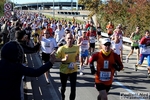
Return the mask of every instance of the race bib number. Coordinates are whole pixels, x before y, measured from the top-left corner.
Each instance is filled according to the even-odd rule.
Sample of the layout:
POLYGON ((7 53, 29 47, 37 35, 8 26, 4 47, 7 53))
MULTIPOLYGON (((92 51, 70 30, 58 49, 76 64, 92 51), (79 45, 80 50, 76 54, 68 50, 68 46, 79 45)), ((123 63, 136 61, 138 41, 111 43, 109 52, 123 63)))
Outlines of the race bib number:
POLYGON ((103 81, 109 81, 111 77, 111 72, 100 71, 100 80, 103 81))
POLYGON ((74 69, 75 63, 73 63, 73 62, 69 64, 68 67, 70 69, 74 69))
POLYGON ((89 37, 90 41, 90 43, 95 43, 95 37, 89 37))
POLYGON ((48 42, 49 43, 45 43, 45 47, 50 47, 50 43, 48 42))
POLYGON ((105 60, 104 60, 104 69, 108 69, 109 63, 109 61, 105 60))
POLYGON ((100 30, 102 29, 97 29, 98 32, 102 31, 100 30))
POLYGON ((138 46, 139 42, 138 40, 134 40, 133 43, 133 44, 137 44, 138 46))
POLYGON ((138 40, 136 40, 133 42, 138 44, 139 43, 138 40))

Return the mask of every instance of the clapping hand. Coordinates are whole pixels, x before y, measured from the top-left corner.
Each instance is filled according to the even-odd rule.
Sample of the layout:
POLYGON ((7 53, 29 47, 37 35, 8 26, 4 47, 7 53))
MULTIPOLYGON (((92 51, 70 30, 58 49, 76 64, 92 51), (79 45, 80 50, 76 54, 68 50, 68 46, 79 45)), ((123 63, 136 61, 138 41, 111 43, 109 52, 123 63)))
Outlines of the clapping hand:
POLYGON ((66 54, 64 60, 66 61, 68 58, 68 54, 66 54))
POLYGON ((56 51, 53 51, 50 55, 50 61, 53 65, 55 61, 56 61, 55 52, 56 51))

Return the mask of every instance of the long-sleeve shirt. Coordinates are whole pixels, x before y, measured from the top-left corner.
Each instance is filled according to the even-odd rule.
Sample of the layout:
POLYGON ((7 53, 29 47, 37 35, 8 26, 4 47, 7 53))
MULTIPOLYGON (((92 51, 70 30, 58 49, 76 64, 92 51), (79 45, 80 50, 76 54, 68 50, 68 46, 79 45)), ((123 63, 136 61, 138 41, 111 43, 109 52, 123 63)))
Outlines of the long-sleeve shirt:
POLYGON ((20 95, 21 97, 20 93, 20 89, 22 77, 24 74, 24 76, 37 77, 41 75, 45 72, 49 70, 52 66, 53 65, 49 62, 48 62, 44 65, 38 68, 39 69, 35 69, 27 67, 26 67, 19 63, 13 63, 8 61, 4 59, 3 58, 0 62, 0 99, 3 100, 21 100, 20 95))

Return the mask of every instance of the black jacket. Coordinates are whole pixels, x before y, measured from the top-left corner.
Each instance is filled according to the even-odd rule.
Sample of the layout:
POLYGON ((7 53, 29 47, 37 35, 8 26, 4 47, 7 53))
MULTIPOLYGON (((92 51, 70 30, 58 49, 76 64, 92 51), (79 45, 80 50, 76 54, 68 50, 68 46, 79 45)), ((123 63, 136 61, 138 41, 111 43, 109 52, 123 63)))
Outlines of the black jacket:
POLYGON ((21 53, 23 52, 22 48, 20 48, 19 44, 14 42, 7 42, 3 47, 1 51, 1 59, 3 60, 0 60, 0 99, 3 100, 21 100, 20 95, 21 97, 20 90, 20 89, 22 77, 24 74, 24 76, 37 77, 41 75, 45 72, 49 70, 52 66, 52 63, 48 62, 44 65, 37 69, 35 69, 23 66, 20 62, 24 54, 21 53))
POLYGON ((22 64, 16 63, 11 63, 8 61, 3 59, 3 60, 0 61, 0 99, 3 100, 21 100, 20 95, 21 97, 20 90, 21 83, 22 77, 23 75, 33 77, 37 77, 41 75, 45 72, 49 70, 51 68, 52 64, 49 62, 37 69, 35 69, 23 66, 22 64))

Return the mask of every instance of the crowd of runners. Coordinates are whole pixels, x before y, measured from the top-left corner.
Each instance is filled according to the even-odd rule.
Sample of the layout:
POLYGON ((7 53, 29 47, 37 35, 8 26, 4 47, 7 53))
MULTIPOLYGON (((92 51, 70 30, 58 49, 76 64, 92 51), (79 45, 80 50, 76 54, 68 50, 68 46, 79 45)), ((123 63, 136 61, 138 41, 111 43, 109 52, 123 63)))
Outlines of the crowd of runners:
MULTIPOLYGON (((95 74, 95 78, 96 88, 99 92, 98 100, 107 100, 107 94, 112 84, 113 79, 115 71, 123 70, 123 37, 124 33, 122 29, 122 25, 118 24, 115 28, 111 21, 107 24, 106 28, 109 38, 101 38, 101 27, 99 23, 96 27, 91 20, 84 21, 83 23, 78 23, 74 17, 71 21, 67 21, 63 18, 57 19, 52 18, 48 18, 44 15, 39 13, 34 13, 22 11, 16 11, 16 18, 12 18, 8 19, 3 16, 0 20, 1 29, 0 27, 1 35, 0 33, 1 40, 4 45, 11 41, 18 41, 23 48, 24 52, 28 54, 31 53, 37 52, 40 54, 43 61, 43 64, 49 61, 51 54, 55 53, 57 63, 58 62, 62 62, 60 66, 60 78, 62 86, 61 91, 62 100, 65 100, 65 96, 66 84, 68 77, 69 77, 71 88, 70 100, 75 100, 76 88, 75 90, 78 68, 79 70, 79 75, 84 75, 84 67, 89 66, 92 74, 95 74), (97 53, 95 49, 97 43, 99 43, 100 49, 97 53), (97 62, 97 66, 93 65, 95 60, 97 62), (78 67, 76 62, 80 62, 78 67)), ((145 36, 141 37, 140 28, 138 25, 135 30, 131 35, 130 38, 132 42, 131 45, 131 49, 130 53, 126 56, 126 62, 129 62, 129 57, 133 54, 134 50, 137 50, 137 62, 135 65, 135 69, 136 71, 138 66, 142 65, 145 56, 147 57, 148 67, 148 75, 150 75, 150 34, 149 30, 145 30, 145 36)), ((49 71, 45 72, 45 77, 48 84, 50 83, 48 75, 49 71)), ((27 63, 24 58, 24 66, 26 62, 27 63)))

